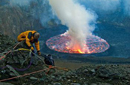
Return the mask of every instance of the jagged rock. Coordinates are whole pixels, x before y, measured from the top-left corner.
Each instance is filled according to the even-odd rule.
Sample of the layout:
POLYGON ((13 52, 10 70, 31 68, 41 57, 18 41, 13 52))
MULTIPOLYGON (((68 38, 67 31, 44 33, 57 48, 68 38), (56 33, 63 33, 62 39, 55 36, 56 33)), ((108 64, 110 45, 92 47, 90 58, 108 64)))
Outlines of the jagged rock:
POLYGON ((38 78, 34 77, 30 77, 31 80, 38 80, 38 78))
POLYGON ((71 85, 80 85, 82 84, 76 83, 71 83, 71 85))
POLYGON ((16 42, 15 41, 15 40, 12 39, 8 36, 6 36, 0 33, 0 53, 4 53, 2 52, 7 51, 10 49, 12 49, 12 45, 13 47, 16 42))
POLYGON ((15 64, 13 63, 18 64, 19 64, 23 66, 23 65, 26 61, 28 62, 31 60, 28 60, 29 56, 29 52, 25 51, 13 51, 16 50, 19 48, 26 48, 22 46, 24 45, 20 44, 13 50, 13 49, 16 44, 15 40, 11 39, 7 36, 5 36, 1 34, 0 33, 1 38, 0 36, 0 44, 1 42, 0 47, 0 54, 1 52, 0 56, 3 56, 7 53, 9 53, 5 56, 4 61, 5 63, 10 64, 15 64), (7 52, 11 51, 10 53, 7 52))
MULTIPOLYGON (((44 72, 42 73, 39 73, 39 75, 35 74, 32 75, 27 78, 28 80, 26 81, 23 76, 23 78, 20 78, 20 80, 15 82, 21 82, 21 80, 26 82, 25 85, 29 85, 34 82, 34 80, 38 81, 42 83, 41 85, 43 84, 43 80, 44 81, 46 85, 50 84, 53 85, 64 85, 65 82, 65 85, 100 85, 113 85, 118 81, 119 84, 117 85, 123 85, 121 84, 128 85, 130 83, 130 79, 129 81, 130 75, 130 68, 120 65, 86 65, 88 66, 84 66, 78 69, 73 71, 71 70, 67 71, 63 71, 56 69, 51 69, 50 72, 47 71, 44 72), (48 72, 48 74, 43 78, 46 72, 48 72), (103 82, 108 82, 109 80, 110 84, 109 83, 105 83, 103 82), (41 76, 39 76, 40 74, 41 76), (29 78, 31 79, 28 79, 29 78)), ((7 64, 7 63, 11 66, 13 66, 9 64, 19 65, 18 66, 18 68, 24 68, 29 64, 30 58, 29 53, 25 51, 23 53, 21 50, 21 53, 17 52, 13 52, 7 55, 5 59, 4 60, 0 62, 0 67, 8 65, 7 64)), ((0 47, 2 50, 7 52, 10 49, 6 49, 6 48, 14 45, 15 43, 15 41, 11 40, 6 36, 0 34, 1 38, 0 36, 0 43, 6 43, 6 45, 0 44, 0 47), (10 42, 13 41, 14 43, 10 42), (7 38, 8 40, 5 39, 7 38), (8 41, 9 39, 9 43, 8 41)), ((10 70, 6 68, 6 69, 1 70, 0 68, 0 79, 5 79, 10 77, 9 74, 12 76, 16 76, 20 75, 18 71, 18 73, 14 70, 10 70)), ((36 84, 36 85, 40 85, 37 81, 36 84)), ((23 46, 21 45, 19 45, 18 48, 23 46)), ((41 67, 36 66, 36 67, 41 68, 41 67)), ((10 66, 9 68, 11 69, 10 66)), ((1 53, 0 55, 2 55, 1 53)), ((33 72, 32 70, 31 72, 33 72)))
POLYGON ((13 85, 15 84, 8 83, 0 82, 0 85, 13 85))
POLYGON ((97 70, 96 74, 98 74, 96 75, 102 78, 110 78, 112 74, 113 76, 113 73, 112 73, 107 69, 105 67, 101 67, 97 70))
POLYGON ((99 84, 93 83, 90 85, 97 85, 99 84))
POLYGON ((91 72, 94 73, 96 72, 95 69, 92 69, 91 72))
POLYGON ((87 73, 90 71, 87 69, 86 69, 82 72, 87 73))
POLYGON ((105 83, 98 83, 98 85, 111 85, 113 84, 105 83))
POLYGON ((61 85, 61 83, 55 83, 52 85, 61 85))
POLYGON ((114 66, 114 67, 112 66, 112 67, 110 66, 110 67, 101 67, 96 71, 96 74, 98 77, 101 77, 101 78, 108 78, 108 79, 127 79, 126 75, 130 72, 127 71, 127 68, 125 68, 126 70, 125 72, 122 70, 123 68, 120 67, 119 69, 118 65, 117 66, 114 66), (128 73, 127 73, 128 72, 128 73))
POLYGON ((86 83, 82 84, 85 85, 89 85, 86 83))
POLYGON ((14 68, 9 65, 6 65, 7 69, 8 67, 9 69, 10 74, 9 72, 10 76, 19 76, 20 75, 14 68))
POLYGON ((28 85, 25 83, 21 84, 24 85, 28 85))

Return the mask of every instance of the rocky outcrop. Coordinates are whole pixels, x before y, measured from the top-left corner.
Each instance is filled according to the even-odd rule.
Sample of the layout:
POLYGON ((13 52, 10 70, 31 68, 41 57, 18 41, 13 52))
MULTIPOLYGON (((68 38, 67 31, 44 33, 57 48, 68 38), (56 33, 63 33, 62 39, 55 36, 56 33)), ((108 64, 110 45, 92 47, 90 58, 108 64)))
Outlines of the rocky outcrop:
MULTIPOLYGON (((19 78, 15 79, 19 81, 12 81, 14 80, 8 81, 9 83, 1 83, 0 84, 11 85, 10 82, 11 83, 15 85, 20 85, 129 85, 130 83, 130 66, 128 65, 120 65, 116 64, 112 65, 106 64, 99 65, 93 64, 86 64, 86 66, 80 67, 81 68, 75 70, 71 70, 63 68, 56 69, 53 68, 48 71, 48 70, 34 74, 19 78)), ((17 76, 29 73, 30 72, 34 72, 42 69, 47 68, 42 62, 38 62, 37 66, 33 64, 31 67, 21 72, 18 71, 14 68, 13 67, 21 68, 22 69, 27 67, 29 63, 25 64, 21 64, 21 61, 24 61, 25 59, 24 57, 29 55, 26 55, 26 52, 22 52, 23 55, 20 54, 22 53, 16 53, 10 54, 3 60, 0 60, 0 80, 9 78, 15 76, 17 76), (5 67, 6 65, 6 69, 5 67)), ((5 51, 5 52, 9 50, 9 47, 15 46, 16 42, 7 36, 0 34, 0 51, 1 53, 5 51)), ((29 62, 30 60, 31 59, 26 60, 29 62)), ((2 56, 0 53, 0 57, 2 56)), ((39 61, 41 60, 37 60, 35 61, 39 61)))
MULTIPOLYGON (((86 65, 88 66, 84 66, 76 70, 70 70, 66 72, 67 71, 57 70, 54 72, 50 74, 46 75, 44 73, 40 73, 39 75, 43 75, 40 79, 39 77, 35 75, 35 76, 29 78, 29 80, 27 77, 27 81, 28 79, 31 85, 32 81, 40 81, 35 85, 39 84, 37 85, 43 85, 43 81, 44 83, 44 85, 125 85, 129 85, 130 81, 130 69, 128 65, 86 65)), ((26 84, 28 84, 27 82, 26 84)))
POLYGON ((15 45, 16 41, 15 43, 15 40, 14 40, 9 37, 10 36, 4 35, 0 32, 0 53, 1 53, 8 50, 15 45))

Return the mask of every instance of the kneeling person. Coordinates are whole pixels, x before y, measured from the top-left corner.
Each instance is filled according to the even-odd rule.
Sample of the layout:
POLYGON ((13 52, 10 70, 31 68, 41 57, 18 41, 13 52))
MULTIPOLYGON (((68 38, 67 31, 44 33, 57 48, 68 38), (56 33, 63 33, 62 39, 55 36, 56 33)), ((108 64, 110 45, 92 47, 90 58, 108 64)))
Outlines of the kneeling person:
POLYGON ((40 51, 40 47, 38 39, 40 35, 39 33, 33 30, 34 31, 26 31, 21 33, 17 38, 17 40, 18 42, 25 41, 26 45, 33 51, 31 52, 34 52, 34 48, 33 45, 35 42, 35 46, 37 50, 37 54, 40 55, 41 55, 40 51))

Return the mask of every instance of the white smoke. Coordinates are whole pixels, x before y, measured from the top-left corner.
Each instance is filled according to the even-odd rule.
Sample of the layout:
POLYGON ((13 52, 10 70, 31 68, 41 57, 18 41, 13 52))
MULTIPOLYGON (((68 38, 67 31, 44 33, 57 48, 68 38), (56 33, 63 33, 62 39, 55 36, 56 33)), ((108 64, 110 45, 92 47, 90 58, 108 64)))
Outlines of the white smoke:
POLYGON ((92 11, 88 10, 86 10, 84 6, 79 4, 80 3, 77 3, 72 0, 49 0, 50 4, 52 7, 52 8, 58 17, 61 21, 63 25, 65 25, 69 28, 68 32, 70 36, 71 34, 72 40, 72 42, 70 44, 71 49, 74 49, 78 47, 79 48, 83 51, 83 45, 87 44, 86 43, 86 39, 88 35, 92 34, 92 32, 93 32, 95 28, 94 25, 91 24, 94 23, 96 21, 96 17, 94 13, 92 11))

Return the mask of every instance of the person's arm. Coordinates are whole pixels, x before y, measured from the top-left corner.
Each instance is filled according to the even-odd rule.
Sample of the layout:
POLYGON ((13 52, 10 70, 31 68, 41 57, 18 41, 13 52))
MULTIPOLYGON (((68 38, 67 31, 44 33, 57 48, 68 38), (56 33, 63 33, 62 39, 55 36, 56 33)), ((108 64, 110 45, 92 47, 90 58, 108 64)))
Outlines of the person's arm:
POLYGON ((26 37, 26 42, 27 46, 31 48, 31 50, 35 50, 34 49, 30 42, 31 36, 32 33, 30 32, 26 37))
POLYGON ((40 51, 40 47, 38 39, 35 43, 35 48, 36 46, 37 51, 40 51))
POLYGON ((35 46, 37 50, 37 54, 40 55, 41 55, 39 42, 40 41, 36 40, 35 45, 35 46))

